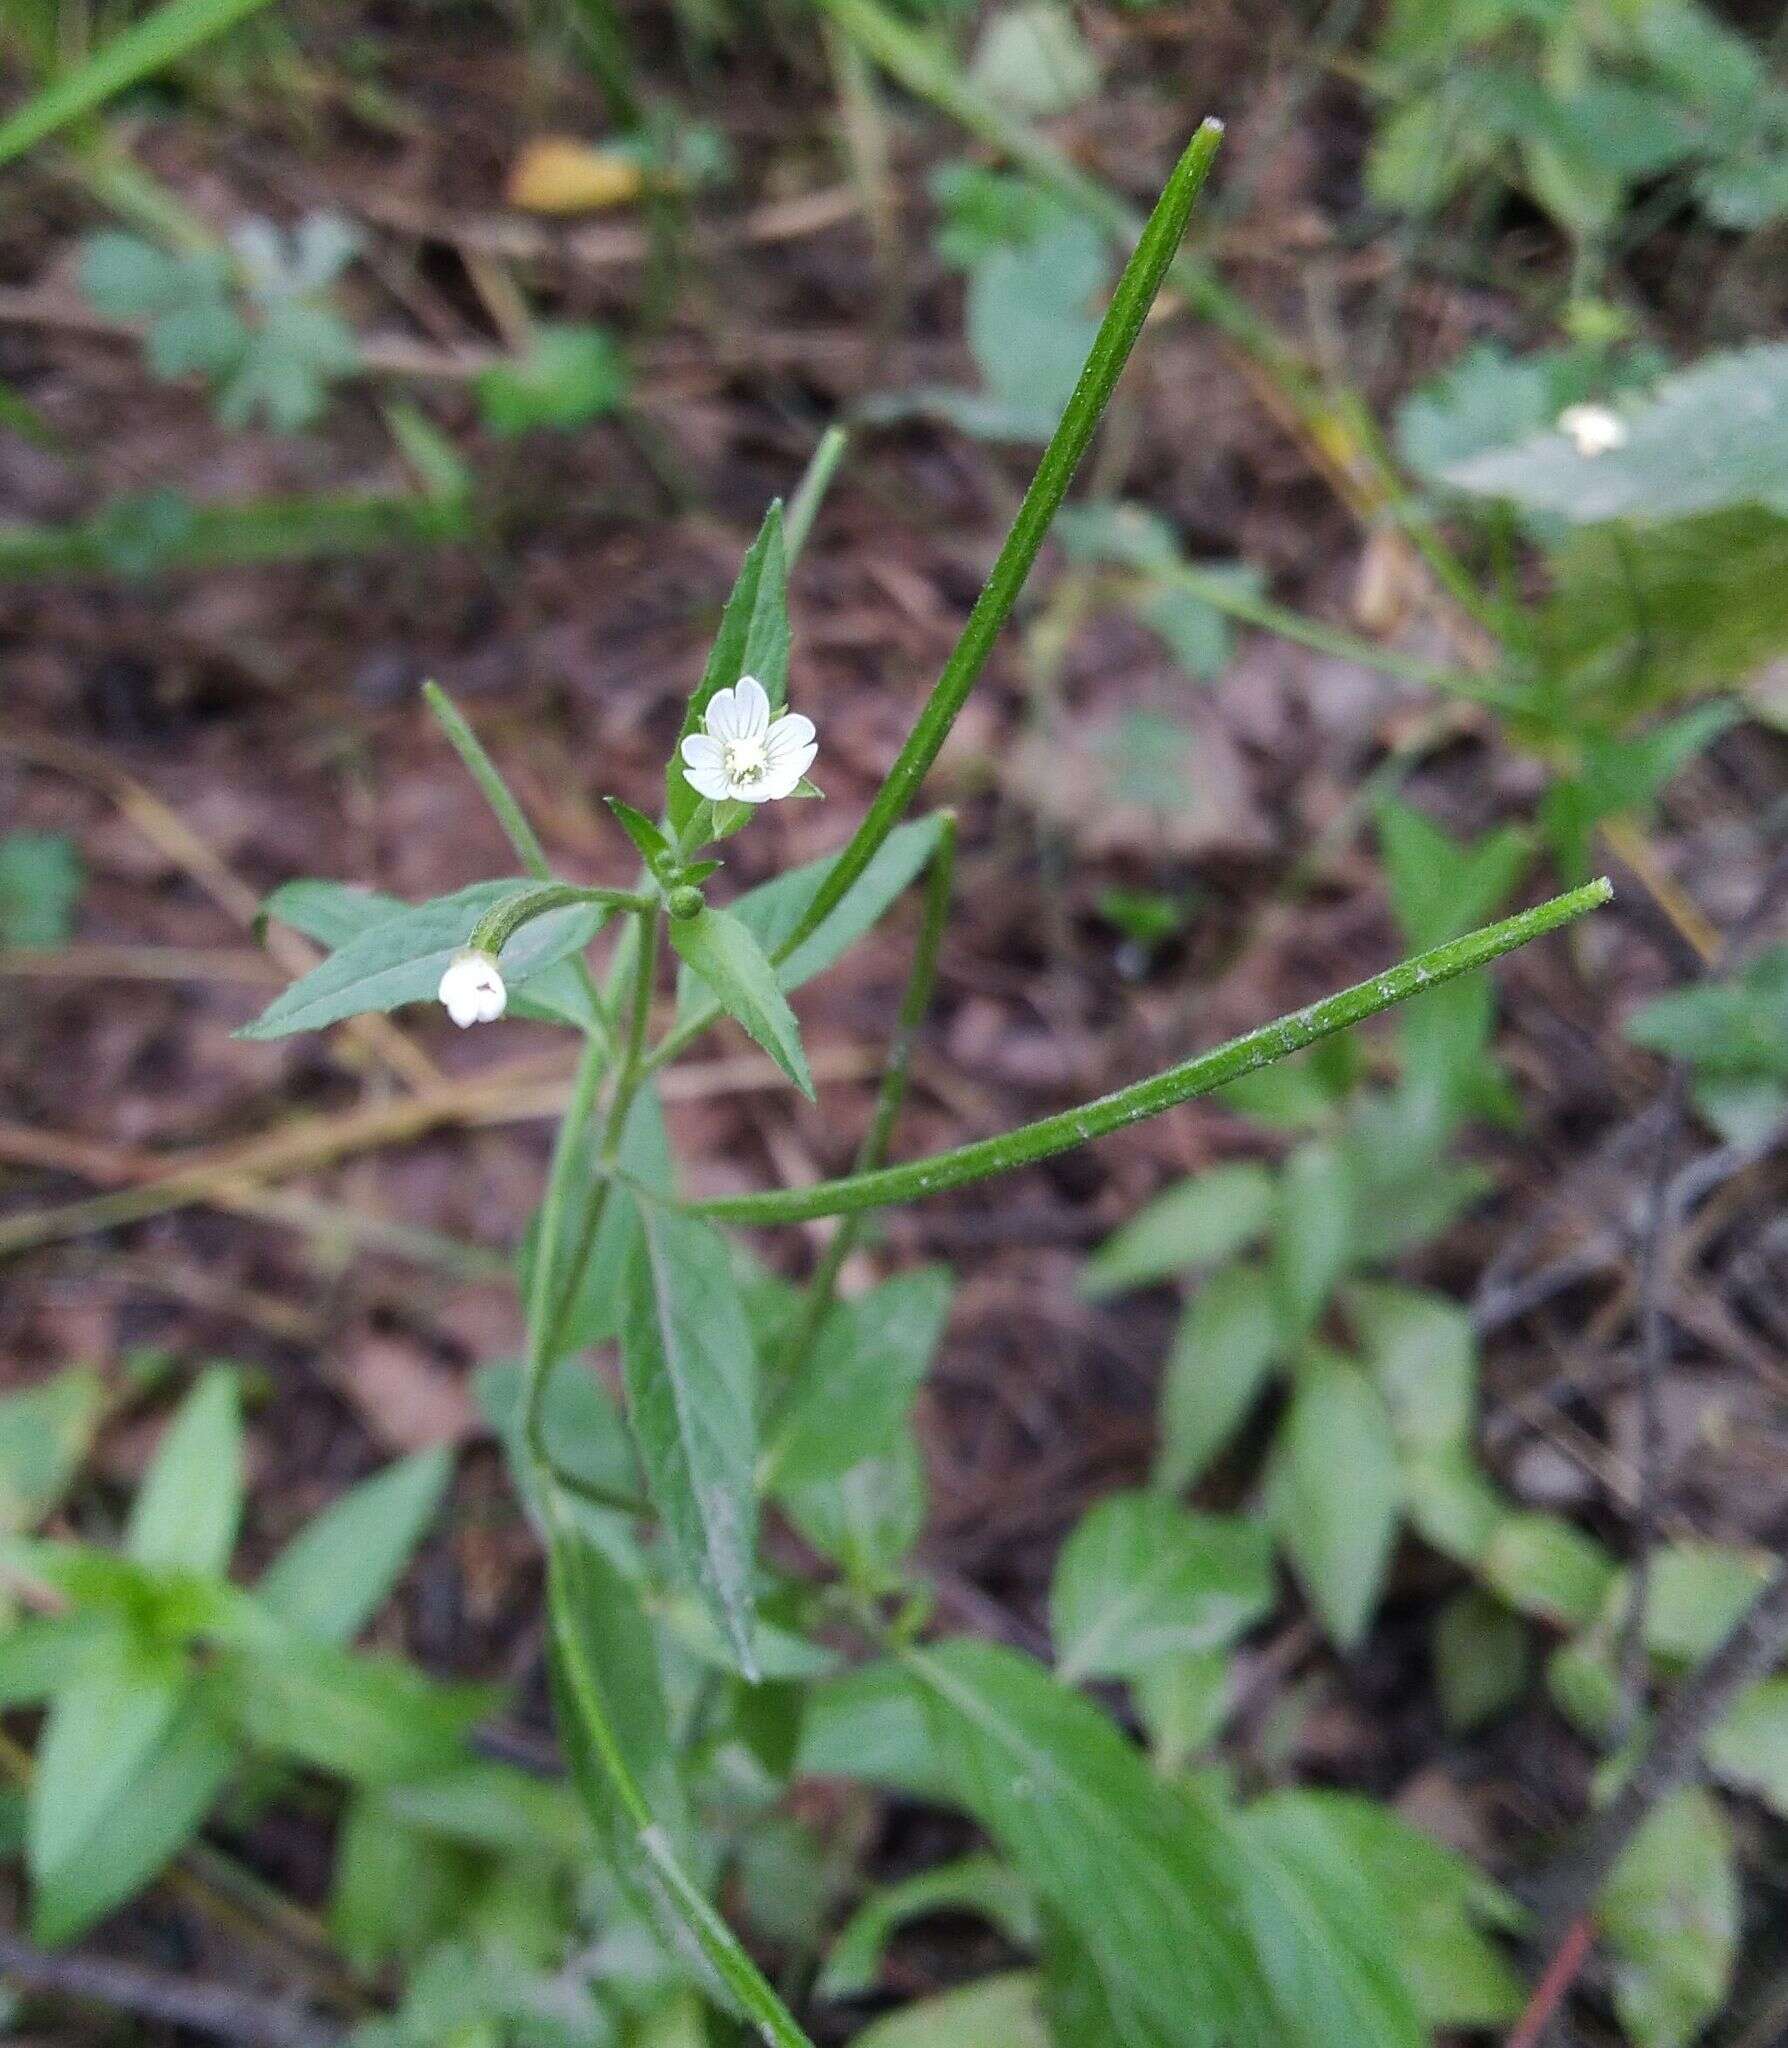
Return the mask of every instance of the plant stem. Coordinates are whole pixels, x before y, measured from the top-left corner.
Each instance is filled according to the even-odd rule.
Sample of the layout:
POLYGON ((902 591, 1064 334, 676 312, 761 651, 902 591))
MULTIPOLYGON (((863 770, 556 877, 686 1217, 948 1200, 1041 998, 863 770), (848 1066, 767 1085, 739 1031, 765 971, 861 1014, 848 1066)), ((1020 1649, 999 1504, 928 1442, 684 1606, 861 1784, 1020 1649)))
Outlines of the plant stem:
MULTIPOLYGON (((872 1119, 854 1163, 856 1177, 879 1168, 884 1160, 906 1091, 916 1039, 931 1002, 953 879, 957 833, 954 813, 942 812, 942 830, 930 863, 923 919, 872 1119)), ((785 1385, 795 1385, 832 1303, 839 1273, 862 1233, 862 1211, 845 1217, 825 1249, 806 1290, 800 1320, 789 1341, 782 1371, 785 1385)), ((771 1465, 767 1456, 762 1481, 766 1485, 771 1465)))
POLYGON ((0 125, 0 164, 10 162, 65 125, 100 106, 112 96, 171 63, 201 43, 223 33, 265 4, 267 0, 163 0, 163 4, 141 17, 25 100, 0 125))
POLYGON ((462 712, 439 684, 431 679, 422 683, 421 694, 498 821, 527 872, 539 881, 550 881, 553 875, 545 850, 521 806, 462 712))
POLYGON ((636 85, 637 67, 629 33, 613 0, 573 0, 566 11, 583 27, 588 59, 610 120, 621 130, 633 130, 641 124, 642 111, 636 85))
POLYGON ((588 904, 645 916, 658 900, 647 893, 600 886, 547 883, 537 888, 518 892, 493 906, 475 925, 467 943, 471 949, 497 956, 517 930, 533 920, 556 909, 588 904))
POLYGON ((821 437, 789 503, 784 522, 784 542, 787 561, 792 569, 808 538, 814 521, 848 448, 849 434, 842 426, 832 425, 821 437))
MULTIPOLYGON (((422 685, 423 698, 492 811, 527 872, 541 882, 550 882, 553 873, 543 846, 521 806, 467 720, 444 690, 432 678, 422 685)), ((575 969, 606 1044, 612 1048, 613 1027, 606 1005, 586 959, 579 953, 575 969)))
POLYGON ((663 905, 656 900, 641 920, 639 950, 633 973, 627 1037, 615 1094, 609 1107, 599 1157, 605 1165, 615 1159, 631 1106, 645 1071, 648 1027, 664 924, 663 905))
MULTIPOLYGON (((549 1266, 536 1266, 536 1292, 529 1316, 527 1442, 539 1461, 547 1458, 542 1430, 546 1391, 561 1352, 562 1334, 599 1231, 615 1175, 613 1170, 632 1105, 647 1071, 646 1040, 663 927, 662 906, 656 902, 638 918, 639 945, 632 966, 627 1040, 596 1148, 598 1165, 605 1175, 594 1188, 563 1287, 549 1313, 542 1288, 550 1289, 549 1266)), ((561 1142, 590 1119, 589 1103, 577 1115, 575 1099, 561 1130, 561 1142)), ((553 1465, 552 1474, 566 1487, 593 1499, 592 1489, 562 1468, 553 1465)), ((593 1503, 638 1513, 646 1504, 608 1495, 593 1503)), ((551 1185, 543 1208, 537 1258, 543 1255, 548 1244, 547 1208, 554 1203, 551 1185)), ((550 1234, 555 1254, 559 1227, 556 1213, 550 1234)), ((565 1188, 561 1188, 556 1207, 564 1207, 565 1188)), ((559 1156, 555 1151, 554 1172, 558 1172, 559 1156)))
MULTIPOLYGON (((561 1225, 576 1167, 578 1146, 593 1113, 597 1090, 608 1063, 608 1050, 594 1033, 587 1037, 570 1100, 558 1129, 537 1231, 527 1313, 528 1344, 524 1370, 522 1443, 539 1476, 550 1480, 551 1460, 544 1433, 545 1399, 554 1352, 549 1340, 548 1315, 561 1225)), ((605 1198, 600 1187, 593 1196, 593 1207, 605 1198)))
MULTIPOLYGON (((568 1624, 556 1632, 563 1672, 574 1704, 618 1800, 634 1830, 637 1847, 658 1872, 687 1928, 764 2039, 775 2048, 813 2048, 809 2040, 707 1897, 683 1869, 633 1772, 603 1706, 601 1689, 586 1662, 582 1630, 568 1624)), ((549 1598, 558 1601, 566 1596, 556 1568, 549 1579, 549 1598)))
POLYGON ((774 1190, 683 1204, 687 1211, 738 1223, 761 1224, 797 1222, 877 1208, 928 1196, 1052 1156, 1225 1085, 1441 983, 1485 964, 1607 902, 1612 890, 1604 878, 1434 949, 1259 1029, 1088 1104, 929 1158, 788 1191, 774 1190))
POLYGON ((1176 252, 1222 136, 1221 123, 1205 121, 1184 152, 1127 263, 1076 386, 991 571, 950 656, 895 763, 862 821, 796 927, 774 958, 784 960, 820 925, 849 891, 911 803, 980 674, 1003 624, 1013 608, 1176 252))

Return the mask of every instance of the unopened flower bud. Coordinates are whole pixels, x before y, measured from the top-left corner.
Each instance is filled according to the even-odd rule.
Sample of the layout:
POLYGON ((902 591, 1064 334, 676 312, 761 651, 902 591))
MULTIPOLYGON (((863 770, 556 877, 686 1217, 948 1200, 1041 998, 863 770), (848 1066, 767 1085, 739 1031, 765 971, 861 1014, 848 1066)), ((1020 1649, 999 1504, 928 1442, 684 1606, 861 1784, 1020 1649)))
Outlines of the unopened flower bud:
POLYGON ((456 1025, 462 1028, 500 1018, 506 1009, 507 991, 496 960, 489 953, 467 948, 455 954, 439 983, 438 996, 456 1025))

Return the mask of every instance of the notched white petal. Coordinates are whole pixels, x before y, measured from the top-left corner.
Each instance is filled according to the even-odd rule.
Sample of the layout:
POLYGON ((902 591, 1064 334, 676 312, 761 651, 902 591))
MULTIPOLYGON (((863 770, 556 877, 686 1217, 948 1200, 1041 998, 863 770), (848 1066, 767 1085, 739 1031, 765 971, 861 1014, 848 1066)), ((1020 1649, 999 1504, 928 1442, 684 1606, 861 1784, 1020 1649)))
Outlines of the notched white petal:
POLYGON ((765 733, 770 727, 771 707, 767 692, 757 678, 746 674, 740 678, 734 689, 734 714, 741 737, 765 733))
POLYGON ((735 692, 731 687, 717 690, 709 700, 702 716, 706 734, 723 743, 736 738, 739 732, 735 692))
POLYGON ((795 752, 815 745, 816 734, 813 722, 803 714, 786 714, 769 727, 766 737, 767 750, 771 761, 778 761, 795 752))

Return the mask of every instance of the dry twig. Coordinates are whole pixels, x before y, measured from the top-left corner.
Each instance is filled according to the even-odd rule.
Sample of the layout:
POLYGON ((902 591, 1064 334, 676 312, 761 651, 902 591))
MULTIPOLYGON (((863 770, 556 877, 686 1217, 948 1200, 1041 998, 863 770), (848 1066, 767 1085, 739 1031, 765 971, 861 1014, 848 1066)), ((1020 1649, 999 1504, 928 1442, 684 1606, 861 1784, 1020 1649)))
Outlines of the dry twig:
POLYGON ((79 1954, 51 1954, 38 1950, 15 1933, 0 1928, 0 1975, 20 1987, 198 2032, 248 2048, 335 2048, 343 2038, 338 2028, 316 2018, 295 2002, 263 1996, 234 1986, 208 1982, 79 1954))

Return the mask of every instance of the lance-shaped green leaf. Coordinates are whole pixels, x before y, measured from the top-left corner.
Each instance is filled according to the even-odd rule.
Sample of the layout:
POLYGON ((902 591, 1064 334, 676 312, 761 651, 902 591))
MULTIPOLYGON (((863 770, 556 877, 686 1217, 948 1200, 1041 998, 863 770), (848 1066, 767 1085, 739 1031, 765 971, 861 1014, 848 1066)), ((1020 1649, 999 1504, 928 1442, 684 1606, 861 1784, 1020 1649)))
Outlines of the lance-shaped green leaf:
POLYGON ((661 878, 676 865, 674 847, 658 825, 635 807, 611 795, 605 802, 653 875, 661 878))
MULTIPOLYGON (((378 889, 359 889, 350 883, 323 883, 307 880, 281 884, 262 906, 262 918, 274 918, 333 951, 413 906, 378 889)), ((528 978, 526 989, 510 989, 510 1005, 504 1014, 600 1032, 603 1024, 590 995, 590 976, 581 961, 571 958, 528 978)))
POLYGON ((776 971, 743 921, 726 912, 704 907, 693 919, 671 918, 669 926, 673 947, 719 1003, 773 1059, 781 1070, 811 1100, 814 1088, 795 1018, 779 986, 776 971))
POLYGON ((1602 879, 1414 958, 1273 1023, 1104 1097, 997 1136, 913 1162, 852 1175, 807 1188, 723 1197, 686 1205, 687 1211, 744 1223, 780 1223, 848 1214, 932 1195, 1066 1151, 1235 1081, 1454 976, 1470 971, 1604 903, 1612 892, 1602 879))
POLYGON ((1207 1815, 1163 1784, 1103 1712, 1021 1655, 990 1644, 955 1641, 910 1660, 955 1795, 991 1833, 1042 1902, 1063 1921, 1086 1950, 1114 2002, 1133 2009, 1166 2048, 1213 2048, 1218 2041, 1266 2044, 1277 2038, 1265 1984, 1241 1927, 1233 1857, 1207 1815))
POLYGON ((1627 2034, 1641 2048, 1688 2048, 1725 2003, 1737 1950, 1739 1901, 1730 1830, 1718 1802, 1701 1788, 1688 1788, 1668 1799, 1649 1816, 1609 1877, 1596 1913, 1614 1956, 1614 2003, 1627 2034))
POLYGON ((1755 1794, 1780 1815, 1788 1815, 1788 1677, 1763 1680, 1743 1693, 1708 1739, 1705 1750, 1709 1767, 1718 1778, 1755 1794))
POLYGON ((1291 1790, 1268 1796, 1235 1818, 1233 1833, 1248 1854, 1248 1911, 1264 1966, 1280 1991, 1292 2040, 1311 2048, 1352 2040, 1378 2048, 1428 2048, 1427 2024, 1492 2025, 1512 2018, 1522 2002, 1512 1974, 1472 1924, 1466 1909, 1507 1922, 1514 1905, 1468 1865, 1370 1801, 1291 1790))
POLYGON ((678 1567, 687 1581, 702 1593, 747 1676, 756 1675, 752 1648, 756 1362, 751 1334, 724 1240, 710 1227, 649 1202, 640 1203, 640 1229, 625 1271, 622 1357, 629 1416, 652 1500, 663 1518, 678 1567))
MULTIPOLYGON (((289 988, 237 1035, 251 1039, 269 1039, 316 1029, 368 1011, 389 1011, 408 1003, 435 1000, 443 973, 483 914, 534 886, 527 881, 509 879, 475 884, 452 895, 403 908, 360 931, 289 988)), ((581 951, 594 936, 605 914, 599 906, 581 902, 549 913, 523 926, 505 949, 501 964, 505 984, 513 989, 581 951)), ((314 916, 316 897, 301 899, 314 916)), ((285 916, 276 897, 270 908, 285 916)))
POLYGON ((1713 356, 1661 382, 1647 397, 1622 399, 1608 445, 1586 454, 1569 433, 1557 430, 1462 461, 1442 473, 1446 482, 1462 491, 1504 498, 1530 511, 1554 514, 1581 525, 1621 518, 1657 521, 1760 503, 1780 511, 1788 506, 1788 344, 1776 343, 1713 356))
POLYGON ((27 1531, 48 1515, 60 1500, 82 1462, 106 1407, 105 1389, 97 1373, 87 1368, 70 1368, 38 1386, 0 1398, 0 1534, 27 1531))
POLYGON ((650 1631, 631 1591, 591 1547, 577 1544, 561 1527, 554 1531, 549 1576, 553 1695, 579 1790, 612 1847, 619 1875, 646 1895, 657 1912, 673 1915, 694 1938, 707 1962, 771 2048, 813 2048, 775 1992, 688 1873, 678 1847, 683 1806, 666 1737, 668 1723, 650 1631))
POLYGON ((255 1745, 357 1783, 388 1783, 422 1776, 463 1761, 465 1740, 473 1724, 489 1712, 495 1700, 489 1689, 439 1683, 395 1658, 357 1655, 293 1630, 276 1644, 229 1659, 228 1712, 255 1745))
POLYGON ((52 1884, 72 1867, 104 1855, 104 1824, 112 1806, 153 1755, 174 1722, 191 1682, 183 1657, 167 1647, 142 1645, 120 1629, 93 1653, 82 1675, 57 1695, 39 1741, 27 1823, 27 1861, 36 1885, 52 1884))
POLYGON ((240 1756, 240 1747, 225 1728, 216 1707, 217 1682, 203 1678, 189 1683, 158 1741, 142 1755, 129 1775, 109 1789, 97 1826, 74 1853, 34 1872, 32 1932, 38 1942, 50 1947, 76 1938, 148 1884, 196 1832, 223 1789, 240 1756))
POLYGON ((1282 1329, 1270 1280, 1259 1264, 1241 1263, 1217 1270, 1186 1306, 1176 1330, 1163 1381, 1160 1411, 1161 1444, 1153 1479, 1161 1491, 1175 1495, 1198 1479, 1241 1424, 1284 1348, 1282 1329))
MULTIPOLYGON (((786 956, 783 948, 838 859, 832 855, 791 870, 744 894, 730 906, 730 913, 749 929, 763 951, 776 961, 777 984, 787 994, 833 965, 882 916, 925 867, 937 845, 943 821, 936 815, 905 825, 892 833, 823 926, 786 956)), ((686 969, 679 980, 677 1021, 652 1059, 655 1066, 674 1056, 722 1013, 697 977, 686 969)))
POLYGON ((1273 1216, 1273 1183, 1268 1171, 1257 1163, 1230 1163, 1180 1181, 1144 1206, 1132 1219, 1097 1249, 1081 1275, 1081 1292, 1089 1298, 1100 1298, 1226 1259, 1262 1234, 1273 1216))
POLYGON ((798 1485, 779 1477, 776 1482, 777 1500, 795 1528, 817 1553, 840 1565, 853 1589, 900 1588, 900 1566, 923 1532, 927 1500, 924 1460, 909 1428, 899 1433, 883 1453, 863 1459, 840 1475, 798 1485))
POLYGON ((236 1374, 227 1368, 214 1368, 198 1382, 170 1423, 133 1505, 125 1536, 129 1555, 140 1564, 182 1567, 198 1573, 222 1574, 234 1547, 244 1499, 242 1428, 236 1374))
POLYGON ((1057 2038, 1046 2022, 1033 1972, 1009 1971, 919 2000, 879 2019, 855 2037, 857 2048, 966 2048, 1049 2048, 1057 2038))
POLYGON ((1157 1495, 1134 1491, 1109 1497, 1090 1510, 1064 1544, 1051 1589, 1049 1614, 1063 1681, 1132 1676, 1163 1658, 1216 1647, 1232 1639, 1271 1609, 1274 1593, 1270 1547, 1262 1528, 1236 1517, 1194 1514, 1157 1495))
POLYGON ((339 1644, 349 1642, 388 1596, 438 1508, 452 1469, 448 1453, 439 1446, 401 1461, 347 1492, 306 1526, 269 1565, 255 1589, 259 1601, 278 1617, 319 1640, 339 1644))
POLYGON ((842 1474, 860 1462, 887 1453, 900 1431, 941 1336, 951 1294, 950 1275, 939 1267, 891 1278, 858 1299, 836 1303, 826 1318, 766 1451, 765 1468, 779 1486, 798 1488, 842 1474))
POLYGON ((1322 1350, 1306 1362, 1282 1431, 1274 1487, 1275 1518, 1298 1573, 1333 1639, 1346 1649, 1356 1645, 1369 1622, 1388 1565, 1401 1501, 1401 1486, 1391 1422, 1382 1395, 1353 1360, 1322 1350))
POLYGON ((681 758, 681 739, 701 730, 708 701, 719 689, 732 687, 744 675, 755 675, 776 707, 786 698, 790 648, 787 602, 787 560, 780 500, 770 506, 758 535, 746 555, 724 612, 700 685, 692 696, 666 774, 666 807, 673 837, 683 832, 702 800, 686 779, 681 758))

